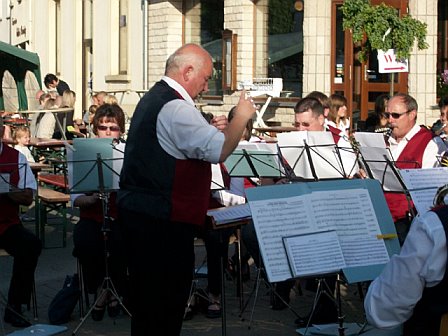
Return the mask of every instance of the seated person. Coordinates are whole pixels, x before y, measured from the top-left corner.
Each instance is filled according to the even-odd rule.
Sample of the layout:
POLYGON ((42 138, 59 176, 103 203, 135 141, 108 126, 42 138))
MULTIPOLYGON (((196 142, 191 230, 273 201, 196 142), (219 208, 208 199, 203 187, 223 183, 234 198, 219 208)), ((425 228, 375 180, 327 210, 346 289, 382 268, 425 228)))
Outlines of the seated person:
POLYGON ((439 135, 445 142, 447 141, 448 127, 448 96, 440 98, 438 106, 439 106, 440 111, 440 115, 439 120, 432 125, 431 130, 435 135, 439 135))
POLYGON ((448 213, 448 206, 444 205, 420 215, 413 220, 410 230, 399 255, 394 255, 378 277, 370 284, 364 303, 367 321, 375 327, 384 329, 396 327, 404 323, 403 336, 410 336, 419 335, 438 336, 441 316, 448 311, 447 295, 448 291, 447 261, 448 213))
MULTIPOLYGON (((34 274, 42 247, 39 239, 22 225, 19 216, 19 209, 20 205, 30 205, 33 200, 33 195, 37 188, 36 181, 25 157, 16 150, 4 144, 0 140, 0 173, 9 176, 9 182, 13 188, 19 188, 7 193, 0 193, 0 248, 5 249, 14 259, 12 275, 8 295, 8 302, 4 316, 4 321, 15 327, 25 328, 31 325, 28 321, 21 316, 22 310, 22 304, 26 304, 30 302, 32 287, 34 278, 34 274)), ((0 120, 0 139, 2 138, 4 130, 2 117, 0 120)))
MULTIPOLYGON (((214 318, 221 317, 222 312, 221 308, 222 274, 222 267, 226 268, 228 261, 229 238, 233 235, 235 230, 232 228, 227 229, 213 230, 209 221, 208 229, 198 234, 203 237, 207 253, 207 268, 209 304, 206 315, 209 318, 214 318), (221 260, 225 263, 221 266, 221 260)), ((212 195, 209 208, 211 209, 220 207, 245 203, 244 189, 246 184, 244 178, 231 178, 228 174, 223 164, 220 164, 226 190, 214 191, 212 195)), ((203 114, 205 119, 210 123, 220 129, 224 128, 227 124, 227 119, 224 117, 215 117, 211 114, 203 114)), ((242 136, 242 141, 247 141, 251 138, 252 123, 251 119, 246 126, 246 130, 242 136)), ((234 108, 232 108, 228 116, 229 123, 234 115, 234 108)))
POLYGON ((15 149, 23 154, 26 158, 28 162, 35 162, 34 158, 29 148, 28 147, 30 140, 30 131, 28 127, 24 126, 20 126, 15 128, 13 136, 13 139, 16 144, 14 146, 15 149))
MULTIPOLYGON (((33 116, 33 118, 30 127, 31 133, 34 137, 47 139, 51 139, 53 135, 55 129, 56 123, 56 119, 53 113, 49 111, 46 111, 33 116)), ((46 99, 43 109, 48 110, 56 108, 56 100, 52 98, 46 99)))
MULTIPOLYGON (((74 243, 73 255, 78 258, 82 266, 88 292, 100 296, 92 312, 92 318, 96 321, 102 320, 107 305, 109 317, 116 317, 120 312, 121 308, 118 301, 112 297, 107 297, 103 294, 101 285, 105 275, 105 263, 108 262, 110 276, 113 283, 120 296, 126 296, 126 267, 125 254, 122 249, 120 225, 117 219, 116 192, 109 193, 108 214, 103 214, 103 204, 98 193, 78 195, 73 195, 75 206, 80 208, 80 219, 75 226, 73 235, 74 243), (103 220, 108 220, 107 224, 111 227, 108 236, 110 255, 106 261, 103 230, 103 220)), ((103 104, 98 110, 93 121, 94 132, 98 138, 120 139, 125 130, 124 113, 118 105, 103 104)))

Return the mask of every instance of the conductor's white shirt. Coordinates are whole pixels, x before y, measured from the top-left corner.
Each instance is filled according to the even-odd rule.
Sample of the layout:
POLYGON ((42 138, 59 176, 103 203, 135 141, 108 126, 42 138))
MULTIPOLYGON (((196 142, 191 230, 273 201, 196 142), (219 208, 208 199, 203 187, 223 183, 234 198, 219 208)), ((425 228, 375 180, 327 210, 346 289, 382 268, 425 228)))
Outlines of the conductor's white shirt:
POLYGON ((162 80, 179 93, 183 99, 176 99, 169 102, 164 105, 158 115, 156 127, 158 140, 162 148, 169 154, 178 159, 198 159, 218 164, 225 138, 223 133, 219 131, 216 127, 210 125, 196 108, 192 99, 181 85, 169 77, 163 76, 162 80))
POLYGON ((437 215, 431 210, 422 215, 418 215, 411 224, 411 228, 399 255, 394 255, 386 266, 381 275, 372 282, 365 299, 364 306, 368 322, 378 328, 391 328, 401 324, 408 320, 412 315, 414 307, 421 297, 425 287, 432 287, 438 284, 444 276, 447 260, 447 247, 444 229, 437 215))

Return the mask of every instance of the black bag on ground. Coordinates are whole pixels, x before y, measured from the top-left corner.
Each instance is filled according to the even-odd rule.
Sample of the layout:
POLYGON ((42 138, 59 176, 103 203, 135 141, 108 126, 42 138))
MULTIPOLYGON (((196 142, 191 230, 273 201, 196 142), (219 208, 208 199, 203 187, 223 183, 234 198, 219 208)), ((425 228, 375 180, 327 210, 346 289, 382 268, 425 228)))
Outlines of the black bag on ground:
POLYGON ((77 274, 72 275, 67 275, 62 289, 58 292, 51 302, 49 306, 48 311, 49 322, 56 325, 63 324, 69 322, 72 313, 80 297, 81 293, 79 286, 79 279, 77 274))

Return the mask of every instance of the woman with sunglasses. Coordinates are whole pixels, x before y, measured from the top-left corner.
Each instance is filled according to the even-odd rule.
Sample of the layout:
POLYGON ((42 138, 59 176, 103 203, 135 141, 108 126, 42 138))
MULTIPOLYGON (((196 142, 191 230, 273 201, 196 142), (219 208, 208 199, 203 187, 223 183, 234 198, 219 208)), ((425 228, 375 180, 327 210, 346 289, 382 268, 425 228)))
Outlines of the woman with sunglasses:
MULTIPOLYGON (((101 200, 98 193, 75 195, 74 205, 80 208, 80 219, 74 228, 74 248, 73 255, 78 258, 83 268, 84 279, 88 293, 93 294, 97 297, 102 296, 93 309, 91 315, 93 320, 102 321, 106 308, 110 317, 116 317, 121 311, 119 303, 115 298, 102 295, 102 283, 105 273, 105 263, 104 238, 102 230, 103 221, 106 215, 110 218, 110 231, 108 235, 110 257, 108 259, 109 272, 113 283, 120 296, 126 295, 126 264, 123 252, 121 248, 121 234, 117 219, 116 192, 109 193, 108 214, 104 214, 101 200)), ((125 118, 123 110, 117 105, 104 104, 97 109, 93 121, 93 131, 98 138, 108 138, 122 141, 121 138, 125 131, 125 118)))

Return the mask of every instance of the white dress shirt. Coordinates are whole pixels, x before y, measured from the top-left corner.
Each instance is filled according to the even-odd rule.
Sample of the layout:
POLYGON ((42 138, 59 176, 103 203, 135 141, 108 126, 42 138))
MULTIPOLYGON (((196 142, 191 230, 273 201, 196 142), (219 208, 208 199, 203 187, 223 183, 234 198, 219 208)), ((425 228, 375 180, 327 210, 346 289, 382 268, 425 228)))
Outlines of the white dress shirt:
POLYGON ((379 328, 391 328, 407 321, 412 315, 414 307, 421 297, 425 287, 432 287, 438 284, 444 276, 447 260, 447 244, 444 229, 436 213, 430 211, 418 216, 412 222, 410 230, 399 255, 394 255, 379 276, 371 284, 365 299, 364 304, 367 319, 369 323, 379 328))
MULTIPOLYGON (((447 150, 446 146, 443 141, 440 137, 436 136, 428 143, 425 149, 422 161, 422 168, 431 168, 435 167, 440 166, 440 156, 447 150)), ((396 162, 400 155, 408 143, 412 138, 415 135, 420 131, 421 128, 422 127, 416 124, 406 135, 399 143, 393 137, 389 137, 389 147, 393 158, 396 162)))
POLYGON ((156 126, 158 140, 162 148, 169 154, 178 159, 197 159, 215 163, 219 162, 220 157, 225 138, 224 134, 215 127, 209 124, 196 108, 192 99, 181 85, 169 77, 163 76, 162 80, 179 93, 184 99, 176 99, 169 102, 164 105, 159 113, 156 126))

